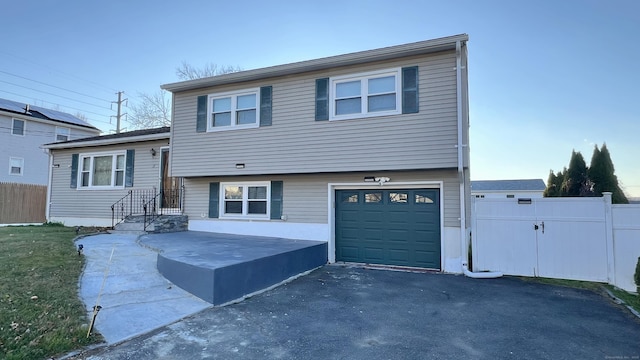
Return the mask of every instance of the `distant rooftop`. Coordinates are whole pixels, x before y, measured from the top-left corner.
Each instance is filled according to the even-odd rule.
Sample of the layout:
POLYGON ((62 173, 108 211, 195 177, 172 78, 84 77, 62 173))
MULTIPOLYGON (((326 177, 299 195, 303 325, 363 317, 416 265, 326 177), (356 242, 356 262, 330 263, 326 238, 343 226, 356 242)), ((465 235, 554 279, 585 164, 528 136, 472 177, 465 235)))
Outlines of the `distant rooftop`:
POLYGON ((17 114, 28 116, 35 118, 76 125, 96 130, 100 130, 87 122, 77 117, 70 114, 33 105, 22 103, 0 98, 0 110, 17 114))
POLYGON ((504 190, 513 191, 543 191, 547 187, 542 179, 518 179, 516 180, 487 180, 471 181, 471 187, 472 191, 500 191, 504 190))

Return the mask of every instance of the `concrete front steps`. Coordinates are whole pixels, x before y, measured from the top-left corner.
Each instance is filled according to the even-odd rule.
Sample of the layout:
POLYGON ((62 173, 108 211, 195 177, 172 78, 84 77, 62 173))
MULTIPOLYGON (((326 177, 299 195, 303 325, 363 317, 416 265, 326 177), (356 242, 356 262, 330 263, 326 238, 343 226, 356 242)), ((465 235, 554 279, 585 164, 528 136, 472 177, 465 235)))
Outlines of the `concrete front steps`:
POLYGON ((146 233, 161 233, 186 231, 188 227, 188 217, 185 215, 160 215, 150 224, 144 230, 144 216, 140 215, 134 215, 128 217, 122 222, 116 225, 114 229, 110 232, 117 233, 133 233, 137 234, 146 233))

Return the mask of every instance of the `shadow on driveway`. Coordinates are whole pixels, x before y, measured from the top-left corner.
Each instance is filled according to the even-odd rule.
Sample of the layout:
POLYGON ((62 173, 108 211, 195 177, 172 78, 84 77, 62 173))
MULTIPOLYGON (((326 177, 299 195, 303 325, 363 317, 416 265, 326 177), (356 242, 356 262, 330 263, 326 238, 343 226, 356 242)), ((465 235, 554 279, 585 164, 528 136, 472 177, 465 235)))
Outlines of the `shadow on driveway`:
POLYGON ((369 359, 638 359, 640 355, 640 321, 604 297, 589 291, 572 289, 522 281, 516 278, 478 280, 452 275, 385 271, 330 265, 321 268, 297 280, 234 305, 207 309, 191 317, 126 342, 81 354, 73 359, 369 359))

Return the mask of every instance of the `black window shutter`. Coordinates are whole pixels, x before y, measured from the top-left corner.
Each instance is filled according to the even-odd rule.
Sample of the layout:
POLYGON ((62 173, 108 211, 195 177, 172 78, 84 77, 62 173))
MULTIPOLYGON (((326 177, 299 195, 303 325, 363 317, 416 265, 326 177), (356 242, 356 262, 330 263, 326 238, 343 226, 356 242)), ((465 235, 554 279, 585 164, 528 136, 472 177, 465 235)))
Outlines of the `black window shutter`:
POLYGON ((260 126, 272 126, 272 86, 266 86, 260 88, 260 126))
POLYGON ((418 69, 417 65, 412 67, 408 67, 402 68, 402 114, 413 113, 419 113, 418 85, 418 69))
POLYGON ((316 79, 316 88, 315 121, 329 120, 329 78, 324 78, 320 79, 316 79))
POLYGON ((79 154, 72 154, 71 175, 70 184, 70 188, 77 188, 78 172, 79 154))
POLYGON ((207 102, 208 96, 204 95, 197 98, 197 113, 196 132, 206 132, 207 126, 207 102))
POLYGON ((133 149, 128 149, 126 152, 126 156, 125 179, 125 187, 132 187, 133 185, 134 170, 135 150, 133 149))
POLYGON ((219 218, 219 202, 220 182, 211 182, 209 185, 209 213, 208 218, 219 218))
POLYGON ((271 181, 271 213, 270 218, 280 220, 282 216, 283 208, 283 181, 271 181))

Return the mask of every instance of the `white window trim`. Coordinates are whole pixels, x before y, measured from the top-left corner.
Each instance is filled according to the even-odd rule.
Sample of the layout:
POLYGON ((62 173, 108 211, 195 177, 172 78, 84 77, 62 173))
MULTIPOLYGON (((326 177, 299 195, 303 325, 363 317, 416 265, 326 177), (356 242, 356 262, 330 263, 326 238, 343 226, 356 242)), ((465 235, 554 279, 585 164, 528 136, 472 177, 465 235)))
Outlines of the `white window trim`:
POLYGON ((126 178, 127 175, 126 170, 126 149, 121 151, 96 152, 90 153, 82 153, 78 155, 77 184, 76 190, 102 190, 121 189, 125 188, 126 178), (93 181, 93 172, 94 162, 92 159, 90 162, 89 177, 88 186, 82 186, 83 159, 89 157, 93 158, 101 156, 112 156, 111 181, 111 185, 104 185, 96 186, 92 185, 93 181), (117 155, 125 155, 125 163, 123 171, 123 183, 120 187, 115 185, 116 177, 117 155))
POLYGON ((396 68, 353 74, 338 76, 330 78, 329 99, 329 121, 340 120, 344 120, 362 118, 376 117, 401 114, 402 110, 402 89, 401 68, 396 68), (367 107, 368 89, 366 79, 376 78, 395 75, 396 91, 396 110, 368 112, 367 107), (350 81, 356 81, 361 80, 361 112, 357 113, 341 115, 335 115, 336 88, 337 84, 350 81))
POLYGON ((64 127, 56 126, 55 131, 54 137, 54 141, 57 142, 67 141, 71 139, 70 134, 71 136, 71 129, 66 127, 64 127), (58 140, 58 135, 65 135, 67 138, 67 140, 58 140), (65 131, 67 132, 65 133, 61 133, 65 131), (62 131, 62 132, 60 131, 61 129, 62 131))
POLYGON ((19 136, 24 137, 26 133, 26 131, 27 121, 25 120, 20 119, 12 118, 12 122, 11 133, 13 136, 19 136), (23 126, 23 133, 21 134, 14 134, 14 125, 15 121, 22 121, 24 125, 23 126))
POLYGON ((11 176, 23 176, 24 174, 24 158, 16 157, 10 157, 9 160, 9 169, 8 169, 10 177, 11 176), (17 174, 12 173, 11 168, 12 170, 12 161, 19 161, 20 163, 20 172, 21 173, 17 174))
POLYGON ((250 89, 246 89, 221 93, 208 94, 207 113, 207 132, 227 131, 260 127, 260 107, 261 103, 260 94, 260 88, 252 88, 250 89), (250 95, 252 94, 256 95, 256 122, 253 124, 249 124, 239 125, 235 124, 237 110, 236 112, 237 96, 250 95), (231 97, 231 122, 230 126, 216 127, 212 126, 212 113, 213 115, 212 102, 215 99, 225 98, 227 97, 231 97))
MULTIPOLYGON (((271 184, 268 180, 263 182, 226 182, 220 183, 219 200, 219 219, 225 219, 250 220, 269 220, 271 211, 271 184), (225 199, 224 195, 226 186, 243 186, 241 187, 264 186, 267 188, 266 199, 267 208, 266 213, 262 215, 258 214, 250 215, 252 214, 225 214, 225 199)), ((246 213, 248 209, 248 191, 243 190, 243 213, 246 213)))

